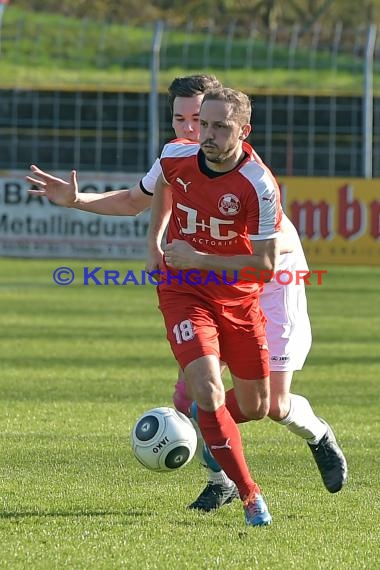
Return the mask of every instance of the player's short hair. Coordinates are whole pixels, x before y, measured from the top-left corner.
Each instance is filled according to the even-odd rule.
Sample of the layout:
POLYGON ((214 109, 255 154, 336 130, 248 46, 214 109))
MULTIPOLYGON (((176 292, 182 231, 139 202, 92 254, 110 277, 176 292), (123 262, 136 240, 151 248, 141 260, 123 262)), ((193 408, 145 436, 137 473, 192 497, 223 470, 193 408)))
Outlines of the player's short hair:
POLYGON ((168 88, 170 109, 172 113, 173 111, 174 98, 179 97, 192 97, 197 95, 204 94, 206 90, 220 88, 222 85, 218 79, 213 75, 194 75, 175 78, 168 88))
POLYGON ((245 93, 226 87, 221 86, 218 88, 209 89, 206 93, 201 104, 208 100, 216 100, 228 103, 230 103, 232 107, 232 113, 234 120, 238 121, 242 125, 250 123, 252 111, 252 103, 250 98, 245 93))

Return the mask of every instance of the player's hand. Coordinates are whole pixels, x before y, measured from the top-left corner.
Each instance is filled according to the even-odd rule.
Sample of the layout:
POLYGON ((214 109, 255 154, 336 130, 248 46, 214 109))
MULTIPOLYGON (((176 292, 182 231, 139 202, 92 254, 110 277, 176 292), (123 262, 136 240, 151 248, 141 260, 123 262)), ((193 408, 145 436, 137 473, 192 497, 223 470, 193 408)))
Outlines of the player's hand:
POLYGON ((171 243, 166 246, 164 254, 164 258, 167 265, 174 268, 179 269, 186 269, 195 268, 197 265, 197 259, 200 253, 188 243, 182 240, 173 239, 171 243))
POLYGON ((58 205, 66 207, 73 207, 78 199, 78 192, 77 175, 75 170, 72 171, 68 182, 62 179, 53 176, 41 170, 35 165, 31 165, 30 168, 34 176, 39 177, 26 176, 25 179, 32 184, 38 187, 40 189, 30 189, 27 191, 31 194, 39 196, 46 196, 51 201, 58 205))
POLYGON ((146 273, 151 274, 152 272, 152 276, 156 281, 160 280, 162 275, 165 270, 163 259, 163 251, 159 246, 155 249, 150 249, 148 255, 146 263, 145 268, 146 273))

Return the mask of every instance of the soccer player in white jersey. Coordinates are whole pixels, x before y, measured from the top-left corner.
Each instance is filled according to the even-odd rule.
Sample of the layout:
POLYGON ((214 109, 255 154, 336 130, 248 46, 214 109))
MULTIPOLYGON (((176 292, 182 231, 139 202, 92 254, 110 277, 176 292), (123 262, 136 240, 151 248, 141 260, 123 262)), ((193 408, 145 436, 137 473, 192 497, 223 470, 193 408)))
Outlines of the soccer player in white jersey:
MULTIPOLYGON (((267 320, 266 328, 270 354, 270 380, 271 396, 269 417, 306 441, 311 449, 326 488, 333 493, 340 490, 347 477, 347 464, 329 426, 315 415, 307 399, 302 396, 290 393, 293 372, 302 368, 311 344, 311 333, 304 284, 302 280, 297 286, 294 279, 288 286, 279 285, 276 280, 265 284, 260 303, 267 320)), ((33 175, 25 178, 40 189, 29 190, 33 194, 42 195, 58 205, 106 215, 136 215, 150 206, 157 179, 162 172, 158 158, 150 170, 137 185, 129 189, 110 192, 104 194, 90 193, 79 193, 76 172, 72 171, 69 182, 52 176, 35 166, 31 167, 33 175)), ((204 91, 221 85, 214 76, 197 75, 186 77, 176 78, 169 88, 169 102, 173 115, 172 125, 177 137, 195 141, 199 140, 199 112, 204 91)), ((208 467, 208 483, 200 495, 189 507, 203 511, 214 510, 238 497, 236 486, 228 478, 205 449, 203 455, 208 467)), ((285 241, 290 241, 292 252, 281 255, 279 269, 291 271, 292 276, 297 269, 306 270, 307 265, 297 232, 289 220, 283 215, 285 241)), ((188 415, 191 401, 187 394, 183 374, 180 372, 173 399, 175 406, 188 415)))

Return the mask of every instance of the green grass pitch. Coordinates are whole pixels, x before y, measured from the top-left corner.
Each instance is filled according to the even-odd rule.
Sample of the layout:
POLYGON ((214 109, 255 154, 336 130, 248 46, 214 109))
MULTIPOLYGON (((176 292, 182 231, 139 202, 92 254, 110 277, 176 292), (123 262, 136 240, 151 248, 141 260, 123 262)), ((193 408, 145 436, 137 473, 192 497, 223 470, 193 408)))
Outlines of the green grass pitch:
POLYGON ((0 286, 1 375, 0 380, 0 569, 171 569, 274 570, 286 568, 340 570, 379 569, 380 551, 379 399, 380 373, 380 324, 379 291, 380 268, 329 267, 321 285, 307 288, 315 342, 303 371, 296 374, 293 389, 309 398, 316 412, 332 423, 349 461, 349 482, 342 492, 331 496, 323 486, 309 450, 303 442, 269 420, 241 426, 247 458, 254 475, 263 488, 274 522, 270 528, 246 528, 238 500, 210 516, 188 511, 186 507, 205 485, 205 474, 195 461, 178 473, 155 474, 145 469, 133 458, 128 437, 137 417, 152 406, 170 405, 176 369, 165 335, 153 286, 83 286, 80 281, 84 266, 118 269, 122 273, 130 269, 142 270, 143 262, 111 262, 1 259, 0 286), (52 271, 61 264, 72 267, 77 275, 73 284, 64 288, 53 284, 52 271))

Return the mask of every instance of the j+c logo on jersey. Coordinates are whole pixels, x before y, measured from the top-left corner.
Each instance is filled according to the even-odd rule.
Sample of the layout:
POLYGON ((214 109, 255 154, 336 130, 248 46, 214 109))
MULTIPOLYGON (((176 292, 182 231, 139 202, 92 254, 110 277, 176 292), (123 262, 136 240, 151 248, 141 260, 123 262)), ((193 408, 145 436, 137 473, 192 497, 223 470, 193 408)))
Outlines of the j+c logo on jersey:
POLYGON ((216 240, 231 240, 239 235, 230 227, 236 223, 232 220, 221 219, 211 216, 207 219, 199 218, 197 210, 178 203, 176 205, 178 209, 183 212, 186 217, 181 219, 178 216, 178 222, 181 229, 181 233, 189 235, 195 234, 199 231, 204 232, 208 230, 210 237, 216 240))

